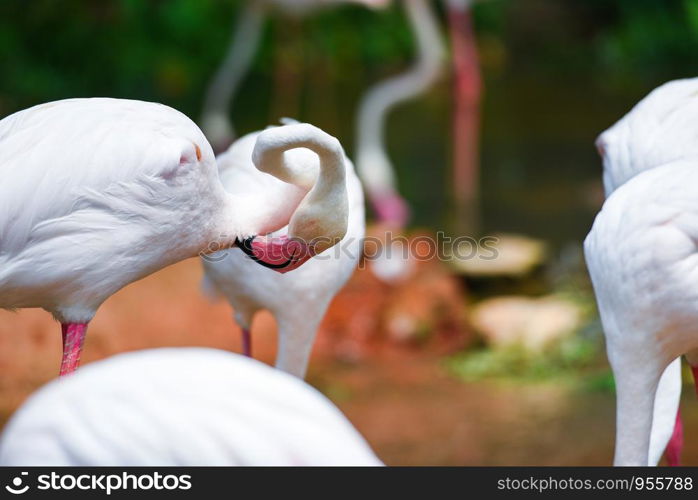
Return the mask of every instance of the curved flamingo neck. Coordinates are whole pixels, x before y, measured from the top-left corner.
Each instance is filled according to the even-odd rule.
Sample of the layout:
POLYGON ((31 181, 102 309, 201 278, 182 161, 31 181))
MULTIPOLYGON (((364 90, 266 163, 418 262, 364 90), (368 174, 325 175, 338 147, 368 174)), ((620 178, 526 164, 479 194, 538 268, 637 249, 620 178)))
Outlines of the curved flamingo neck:
POLYGON ((312 125, 300 123, 265 130, 259 136, 253 152, 253 162, 259 170, 270 174, 284 181, 309 190, 292 216, 289 225, 289 236, 298 237, 307 242, 311 241, 314 236, 332 237, 336 236, 343 237, 346 231, 348 213, 345 160, 344 152, 338 140, 312 125), (319 158, 319 171, 298 171, 284 152, 296 148, 306 148, 314 152, 319 158))
POLYGON ((382 193, 398 193, 394 170, 387 153, 385 138, 385 124, 388 113, 398 104, 422 94, 435 82, 442 72, 445 51, 439 30, 439 24, 427 0, 403 0, 410 25, 416 40, 416 60, 406 72, 377 84, 364 95, 359 106, 357 126, 356 166, 358 172, 365 184, 369 195, 373 198, 380 197, 382 193))

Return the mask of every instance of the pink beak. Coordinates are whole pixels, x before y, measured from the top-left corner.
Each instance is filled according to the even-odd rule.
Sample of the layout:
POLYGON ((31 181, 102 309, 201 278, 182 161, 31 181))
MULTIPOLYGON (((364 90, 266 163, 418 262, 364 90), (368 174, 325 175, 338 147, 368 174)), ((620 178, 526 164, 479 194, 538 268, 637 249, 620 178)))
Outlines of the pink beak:
POLYGON ((313 247, 300 240, 290 238, 286 235, 277 237, 265 237, 253 236, 243 240, 238 240, 237 246, 249 257, 260 265, 274 270, 281 273, 286 273, 299 267, 315 255, 313 247))

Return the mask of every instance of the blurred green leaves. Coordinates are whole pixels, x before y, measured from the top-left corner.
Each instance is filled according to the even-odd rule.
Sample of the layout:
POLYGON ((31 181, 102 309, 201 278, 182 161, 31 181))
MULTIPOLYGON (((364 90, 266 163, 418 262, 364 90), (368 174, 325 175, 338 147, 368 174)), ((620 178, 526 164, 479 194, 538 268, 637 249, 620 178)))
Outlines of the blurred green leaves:
MULTIPOLYGON (((196 114, 206 83, 226 50, 234 20, 243 0, 34 0, 30 1, 4 0, 0 5, 0 111, 4 114, 35 103, 76 95, 108 95, 165 101, 191 114, 196 114)), ((493 0, 477 3, 474 17, 483 48, 483 63, 487 77, 508 77, 504 65, 524 66, 531 71, 589 74, 603 70, 603 79, 654 78, 668 74, 692 74, 698 72, 698 58, 694 57, 698 36, 698 0, 493 0)), ((355 6, 327 9, 299 21, 276 15, 270 21, 250 79, 270 79, 278 62, 276 42, 292 43, 294 52, 302 54, 302 64, 312 70, 315 64, 322 64, 330 81, 359 89, 406 66, 412 56, 412 39, 398 1, 385 11, 373 11, 355 6), (282 34, 293 29, 300 38, 282 34)), ((445 16, 443 3, 434 2, 441 18, 445 16)))
POLYGON ((658 75, 669 74, 686 77, 698 74, 698 61, 695 56, 698 43, 698 0, 667 0, 659 2, 651 0, 616 0, 617 17, 614 23, 603 30, 598 40, 599 56, 612 77, 621 79, 621 84, 638 77, 648 80, 666 80, 658 75))

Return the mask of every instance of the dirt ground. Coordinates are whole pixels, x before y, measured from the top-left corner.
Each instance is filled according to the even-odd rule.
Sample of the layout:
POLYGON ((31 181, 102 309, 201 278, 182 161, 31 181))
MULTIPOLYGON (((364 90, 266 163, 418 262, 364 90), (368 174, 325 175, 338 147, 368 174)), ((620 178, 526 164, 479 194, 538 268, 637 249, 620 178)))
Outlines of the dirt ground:
MULTIPOLYGON (((577 394, 557 385, 499 385, 487 383, 466 384, 452 378, 441 368, 442 355, 468 342, 461 330, 457 284, 432 269, 408 290, 396 292, 372 282, 368 271, 360 272, 337 299, 323 325, 311 363, 308 380, 335 401, 388 465, 607 465, 612 455, 614 408, 613 396, 605 393, 577 394), (424 330, 434 330, 438 333, 425 337, 424 330), (376 320, 378 309, 385 313, 376 320)), ((200 264, 193 259, 171 267, 126 288, 105 303, 90 326, 83 357, 85 364, 119 352, 165 346, 206 346, 240 352, 240 333, 233 323, 230 308, 225 302, 212 303, 199 292, 200 264)), ((61 352, 60 329, 46 312, 39 310, 23 310, 15 313, 0 311, 0 424, 4 422, 31 392, 57 375, 61 352)), ((256 318, 253 328, 255 357, 271 363, 275 350, 275 326, 272 317, 265 313, 256 318)), ((686 464, 698 464, 698 403, 687 393, 683 406, 687 447, 683 457, 686 464)))

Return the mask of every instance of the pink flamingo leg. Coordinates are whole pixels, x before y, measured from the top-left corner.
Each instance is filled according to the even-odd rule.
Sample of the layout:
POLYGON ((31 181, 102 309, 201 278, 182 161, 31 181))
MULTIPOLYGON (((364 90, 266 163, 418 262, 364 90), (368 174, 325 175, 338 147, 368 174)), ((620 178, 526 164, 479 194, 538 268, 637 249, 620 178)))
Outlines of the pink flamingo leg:
POLYGON ((389 225, 391 229, 402 230, 408 223, 410 216, 410 210, 406 201, 396 192, 390 191, 372 195, 372 203, 379 222, 383 222, 389 225))
POLYGON ((242 334, 243 354, 248 357, 252 357, 252 344, 251 333, 249 329, 243 328, 242 330, 242 334))
POLYGON ((665 451, 665 456, 669 466, 679 466, 680 464, 684 440, 683 426, 680 411, 679 409, 677 412, 674 430, 665 451))
MULTIPOLYGON (((670 466, 680 466, 680 460, 683 447, 684 438, 683 425, 681 417, 680 410, 678 410, 673 434, 672 435, 665 451, 665 455, 667 462, 670 466)), ((698 366, 691 366, 692 371, 696 388, 696 393, 698 396, 698 366)))
POLYGON ((454 198, 456 206, 456 232, 466 234, 477 234, 478 222, 479 135, 480 105, 483 83, 479 65, 478 51, 470 6, 464 8, 452 7, 448 13, 448 21, 453 54, 454 82, 453 90, 454 94, 453 145, 454 198))
POLYGON ((63 352, 60 370, 60 376, 68 375, 74 372, 78 367, 87 329, 88 323, 62 323, 61 326, 63 341, 63 352))
MULTIPOLYGON (((674 431, 672 435, 665 451, 665 455, 668 463, 671 466, 680 466, 680 461, 684 438, 682 419, 681 420, 680 409, 677 413, 674 431)), ((698 395, 698 366, 691 366, 697 395, 698 395)))

